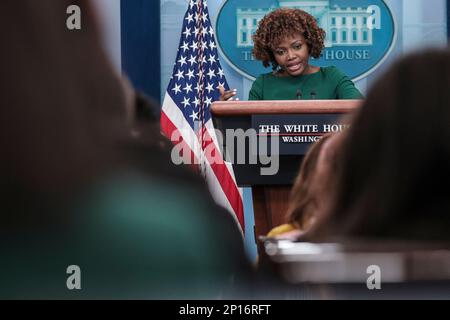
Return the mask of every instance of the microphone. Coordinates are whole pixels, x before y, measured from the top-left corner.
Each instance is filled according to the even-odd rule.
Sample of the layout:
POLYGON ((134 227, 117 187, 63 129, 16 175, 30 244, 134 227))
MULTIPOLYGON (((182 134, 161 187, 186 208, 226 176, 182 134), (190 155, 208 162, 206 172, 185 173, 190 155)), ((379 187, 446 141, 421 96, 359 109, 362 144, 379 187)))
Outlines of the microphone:
POLYGON ((296 96, 297 100, 301 100, 302 98, 302 93, 300 89, 298 89, 296 93, 296 96))
POLYGON ((314 100, 316 98, 316 94, 315 90, 312 90, 310 94, 312 99, 314 100))

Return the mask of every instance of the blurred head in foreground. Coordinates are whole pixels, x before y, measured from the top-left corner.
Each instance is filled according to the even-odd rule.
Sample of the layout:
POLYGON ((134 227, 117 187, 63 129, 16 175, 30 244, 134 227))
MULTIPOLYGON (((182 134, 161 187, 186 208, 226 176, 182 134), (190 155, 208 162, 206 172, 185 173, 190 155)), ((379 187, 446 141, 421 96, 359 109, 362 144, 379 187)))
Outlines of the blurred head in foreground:
POLYGON ((75 298, 181 298, 216 297, 236 273, 232 270, 235 260, 241 251, 241 236, 228 213, 214 205, 199 181, 172 165, 170 155, 162 153, 159 145, 140 146, 130 136, 130 126, 127 122, 127 98, 122 81, 103 51, 94 13, 88 0, 20 1, 5 0, 0 11, 0 32, 3 45, 0 51, 1 84, 0 107, 0 239, 0 260, 3 266, 0 281, 0 298, 75 298), (82 11, 82 30, 67 30, 66 25, 66 8, 75 3, 82 11), (81 290, 69 290, 67 267, 77 265, 81 270, 81 290))
POLYGON ((450 54, 448 50, 437 50, 414 54, 402 59, 377 81, 371 90, 364 104, 356 116, 344 142, 340 158, 341 167, 334 188, 334 199, 328 211, 327 229, 317 230, 318 234, 390 239, 450 241, 450 188, 448 182, 450 178, 450 54))
POLYGON ((329 156, 329 143, 332 138, 332 134, 326 134, 318 141, 311 146, 303 160, 298 174, 291 191, 290 200, 290 205, 288 211, 288 222, 297 226, 300 230, 305 231, 309 229, 316 219, 316 213, 324 203, 322 201, 326 192, 326 188, 329 184, 330 172, 331 160, 329 156))
POLYGON ((311 145, 302 161, 298 175, 291 190, 286 220, 287 223, 274 228, 268 233, 268 237, 272 237, 280 239, 295 239, 302 236, 309 231, 323 213, 330 200, 329 196, 331 192, 330 187, 333 183, 335 178, 334 174, 338 165, 336 162, 336 154, 342 139, 343 133, 330 133, 324 135, 321 139, 311 145))

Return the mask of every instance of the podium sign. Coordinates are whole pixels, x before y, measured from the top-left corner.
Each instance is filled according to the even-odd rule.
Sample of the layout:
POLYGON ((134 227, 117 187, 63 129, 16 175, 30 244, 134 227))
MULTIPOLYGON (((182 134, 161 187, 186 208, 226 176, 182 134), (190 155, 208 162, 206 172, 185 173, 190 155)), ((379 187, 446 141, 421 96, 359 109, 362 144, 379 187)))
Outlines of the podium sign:
POLYGON ((272 150, 271 145, 271 138, 277 138, 279 149, 277 154, 282 155, 304 155, 311 144, 317 141, 325 134, 331 132, 339 132, 349 127, 349 122, 342 118, 342 114, 281 114, 277 115, 253 115, 251 120, 252 128, 256 130, 258 137, 267 136, 268 150, 272 150))

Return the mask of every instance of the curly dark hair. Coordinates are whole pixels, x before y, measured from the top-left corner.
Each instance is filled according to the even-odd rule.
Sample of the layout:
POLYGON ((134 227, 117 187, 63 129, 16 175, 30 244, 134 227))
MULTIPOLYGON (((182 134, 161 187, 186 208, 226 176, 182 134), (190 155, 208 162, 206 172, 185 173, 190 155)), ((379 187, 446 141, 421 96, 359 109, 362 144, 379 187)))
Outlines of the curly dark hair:
POLYGON ((259 23, 258 28, 253 36, 254 47, 253 52, 255 59, 262 61, 264 67, 272 66, 274 70, 279 66, 276 61, 272 50, 281 42, 284 37, 295 34, 302 34, 304 37, 308 46, 310 55, 315 58, 319 57, 324 47, 325 31, 319 27, 314 17, 303 10, 288 8, 281 8, 268 13, 259 23))

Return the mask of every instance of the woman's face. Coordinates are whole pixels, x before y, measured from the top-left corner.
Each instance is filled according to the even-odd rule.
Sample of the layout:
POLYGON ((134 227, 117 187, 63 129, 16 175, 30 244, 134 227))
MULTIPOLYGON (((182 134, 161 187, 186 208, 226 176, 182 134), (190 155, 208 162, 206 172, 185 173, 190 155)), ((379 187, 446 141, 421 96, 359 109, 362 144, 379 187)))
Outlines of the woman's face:
POLYGON ((303 35, 299 34, 297 35, 293 35, 283 38, 281 42, 276 46, 272 50, 276 61, 279 65, 288 75, 293 76, 297 76, 306 74, 310 73, 309 66, 309 49, 305 39, 303 35))

